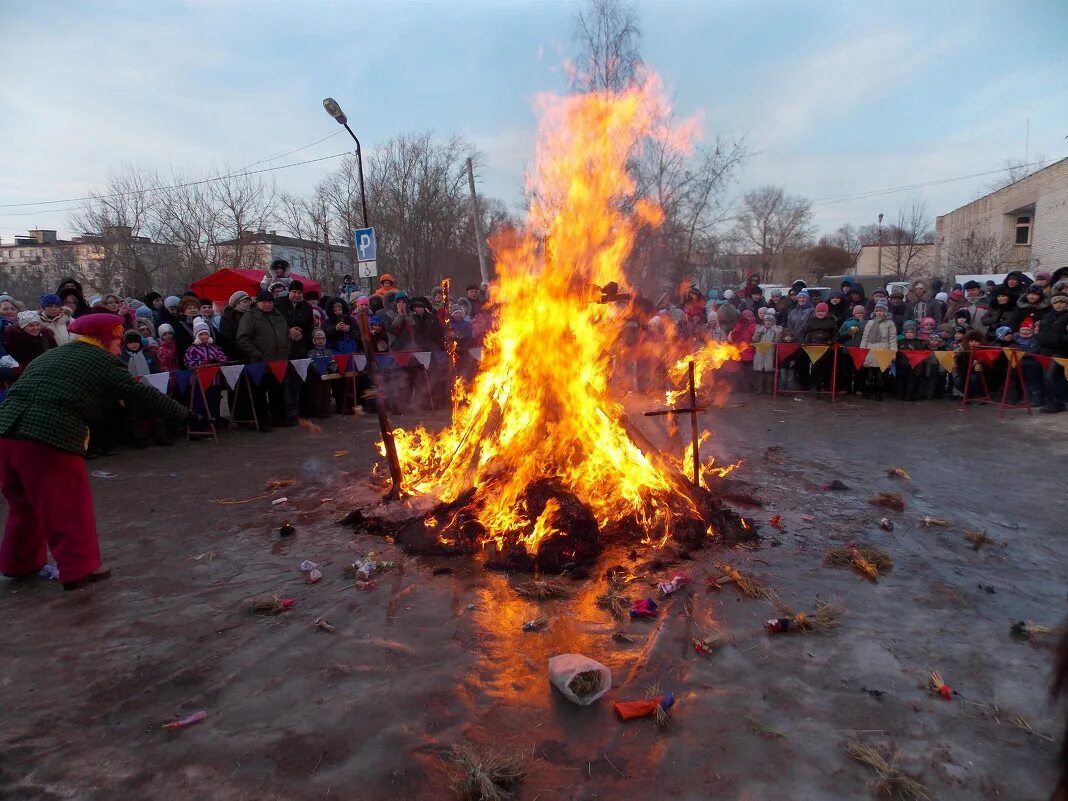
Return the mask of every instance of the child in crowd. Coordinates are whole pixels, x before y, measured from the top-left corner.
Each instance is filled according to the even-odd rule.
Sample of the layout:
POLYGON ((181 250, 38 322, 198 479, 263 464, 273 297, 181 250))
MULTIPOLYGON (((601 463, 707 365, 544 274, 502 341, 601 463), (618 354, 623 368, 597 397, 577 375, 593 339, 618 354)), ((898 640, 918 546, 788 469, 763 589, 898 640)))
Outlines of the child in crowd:
POLYGON ((177 350, 173 326, 167 323, 163 323, 159 327, 158 331, 160 343, 157 355, 158 366, 161 372, 172 372, 179 369, 177 350))
MULTIPOLYGON (((217 377, 203 392, 203 396, 195 388, 197 384, 196 368, 212 365, 221 365, 227 361, 226 355, 211 339, 211 327, 202 317, 196 317, 193 322, 193 343, 186 350, 184 358, 186 368, 195 371, 190 381, 193 388, 193 410, 210 419, 211 423, 218 423, 220 416, 221 389, 217 377)), ((202 433, 209 430, 206 420, 198 431, 202 433)))
POLYGON ((1035 335, 1035 324, 1033 318, 1027 317, 1021 321, 1019 330, 1015 338, 1015 346, 1024 353, 1020 364, 1027 389, 1029 399, 1032 406, 1041 406, 1044 402, 1044 372, 1041 364, 1032 355, 1040 352, 1040 347, 1035 335))
POLYGON ((775 363, 775 347, 782 338, 783 328, 777 324, 775 310, 771 307, 765 307, 758 312, 761 318, 761 323, 756 329, 753 336, 754 350, 752 361, 752 366, 754 381, 754 391, 758 394, 771 394, 773 387, 775 363), (771 343, 771 347, 756 348, 757 343, 771 343))
POLYGON ((897 330, 889 314, 889 305, 884 301, 879 301, 875 305, 872 319, 865 325, 860 347, 870 349, 863 363, 867 375, 865 383, 869 391, 877 401, 882 401, 887 370, 880 366, 878 351, 897 351, 897 330))
MULTIPOLYGON (((153 437, 158 445, 169 446, 173 444, 169 438, 165 419, 158 416, 148 416, 127 408, 122 415, 129 438, 137 449, 146 449, 149 436, 153 437)), ((141 335, 135 331, 127 331, 124 336, 122 358, 132 376, 139 378, 158 372, 158 366, 154 357, 145 352, 141 335)))
POLYGON ((898 353, 896 366, 897 374, 897 395, 900 400, 914 401, 919 399, 922 380, 924 376, 923 369, 926 365, 925 361, 913 368, 909 360, 904 354, 911 351, 927 351, 926 345, 918 336, 919 330, 917 322, 910 319, 903 322, 902 328, 903 332, 898 341, 898 353))
MULTIPOLYGON (((334 361, 335 352, 327 346, 328 338, 324 329, 315 329, 312 334, 312 347, 306 356, 314 360, 326 359, 326 362, 316 361, 308 372, 302 388, 302 405, 308 417, 323 418, 331 416, 335 404, 339 413, 343 413, 342 404, 346 380, 339 376, 338 364, 334 361)), ((340 319, 348 319, 346 314, 340 319)))
POLYGON ((737 388, 743 391, 751 391, 753 380, 752 370, 753 350, 751 346, 757 326, 754 311, 747 309, 741 312, 739 319, 729 334, 729 342, 737 347, 741 353, 740 366, 740 371, 737 375, 737 388))
MULTIPOLYGON (((784 358, 779 360, 778 381, 779 390, 787 390, 791 388, 795 370, 794 371, 797 355, 797 351, 784 358)), ((789 327, 783 325, 781 336, 781 344, 797 344, 794 333, 789 327)))

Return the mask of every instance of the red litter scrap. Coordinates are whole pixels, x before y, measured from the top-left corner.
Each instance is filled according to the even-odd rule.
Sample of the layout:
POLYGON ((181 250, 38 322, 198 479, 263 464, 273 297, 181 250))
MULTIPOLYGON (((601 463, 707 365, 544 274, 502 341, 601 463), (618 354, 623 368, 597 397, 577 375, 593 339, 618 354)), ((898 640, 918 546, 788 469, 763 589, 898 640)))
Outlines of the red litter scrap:
POLYGON ((769 520, 769 524, 778 529, 784 531, 786 528, 785 523, 783 522, 780 514, 777 514, 769 520))
POLYGON ((206 719, 207 715, 206 711, 201 710, 191 714, 188 716, 179 720, 164 724, 164 728, 172 730, 184 728, 202 721, 206 719))

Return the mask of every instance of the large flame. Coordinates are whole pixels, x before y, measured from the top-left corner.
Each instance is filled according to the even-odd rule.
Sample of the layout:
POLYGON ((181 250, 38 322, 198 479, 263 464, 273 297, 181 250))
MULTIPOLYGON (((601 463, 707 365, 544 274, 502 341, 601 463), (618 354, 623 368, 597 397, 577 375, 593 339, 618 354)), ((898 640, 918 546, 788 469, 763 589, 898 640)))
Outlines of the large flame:
MULTIPOLYGON (((435 436, 422 428, 395 431, 406 492, 427 493, 447 503, 474 487, 478 520, 498 546, 520 543, 534 553, 542 541, 559 533, 553 522, 558 506, 550 501, 535 517, 523 506, 524 490, 537 479, 554 478, 591 508, 600 526, 630 518, 650 532, 669 529, 673 516, 696 512, 692 503, 634 443, 620 422, 623 408, 609 393, 613 357, 619 354, 620 306, 598 302, 598 286, 623 279, 623 267, 640 226, 660 222, 662 210, 647 201, 633 201, 635 187, 627 166, 646 136, 663 136, 664 105, 655 82, 650 79, 627 90, 540 99, 541 126, 535 171, 527 179, 531 198, 526 229, 494 243, 498 280, 492 296, 499 307, 497 328, 486 337, 480 369, 469 392, 458 389, 452 425, 435 436)), ((709 347, 708 363, 718 360, 730 346, 709 347)))

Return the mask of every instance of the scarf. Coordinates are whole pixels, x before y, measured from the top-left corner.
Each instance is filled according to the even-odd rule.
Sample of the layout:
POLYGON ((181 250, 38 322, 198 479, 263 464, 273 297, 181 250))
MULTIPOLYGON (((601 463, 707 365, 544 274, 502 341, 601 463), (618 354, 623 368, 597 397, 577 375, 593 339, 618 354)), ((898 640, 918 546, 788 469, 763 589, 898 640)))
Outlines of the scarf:
POLYGON ((126 350, 125 354, 127 358, 127 367, 131 375, 136 377, 150 375, 151 371, 146 358, 144 352, 139 350, 139 351, 132 353, 126 350))

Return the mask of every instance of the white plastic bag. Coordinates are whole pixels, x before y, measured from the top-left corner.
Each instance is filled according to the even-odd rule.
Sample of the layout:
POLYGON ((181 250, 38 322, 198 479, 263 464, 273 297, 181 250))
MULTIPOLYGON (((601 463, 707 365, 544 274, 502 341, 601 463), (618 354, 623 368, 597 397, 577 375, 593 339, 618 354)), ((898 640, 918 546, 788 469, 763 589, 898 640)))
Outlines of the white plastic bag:
POLYGON ((548 663, 549 678, 552 684, 567 698, 576 704, 587 706, 591 704, 603 695, 611 688, 612 680, 610 669, 601 663, 579 654, 562 654, 549 658, 548 663), (594 670, 601 674, 601 684, 600 689, 590 695, 580 696, 573 692, 569 685, 578 674, 594 670))

